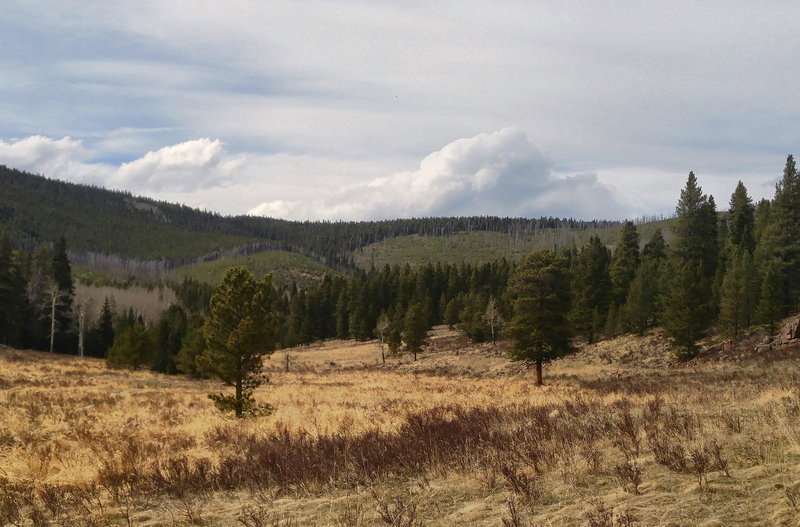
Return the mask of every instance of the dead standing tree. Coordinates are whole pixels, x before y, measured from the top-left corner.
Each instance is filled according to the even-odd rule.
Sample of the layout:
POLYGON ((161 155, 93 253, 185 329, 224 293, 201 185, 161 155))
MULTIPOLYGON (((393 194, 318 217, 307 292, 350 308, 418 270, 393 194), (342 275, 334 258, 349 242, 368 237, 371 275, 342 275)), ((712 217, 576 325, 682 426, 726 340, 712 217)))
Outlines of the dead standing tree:
POLYGON ((493 347, 496 343, 496 339, 497 331, 501 328, 504 323, 503 317, 494 298, 490 297, 483 317, 485 322, 490 329, 493 347))

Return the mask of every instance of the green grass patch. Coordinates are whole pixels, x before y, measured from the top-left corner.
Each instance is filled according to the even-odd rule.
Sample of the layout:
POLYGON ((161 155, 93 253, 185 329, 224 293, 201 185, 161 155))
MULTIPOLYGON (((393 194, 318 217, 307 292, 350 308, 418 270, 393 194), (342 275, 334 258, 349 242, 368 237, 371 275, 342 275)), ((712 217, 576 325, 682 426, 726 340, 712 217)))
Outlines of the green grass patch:
MULTIPOLYGON (((503 258, 516 261, 525 254, 537 250, 569 247, 573 245, 580 247, 587 243, 592 235, 597 234, 604 243, 613 248, 619 234, 619 227, 605 229, 547 229, 519 234, 511 234, 487 231, 478 231, 447 236, 428 236, 412 235, 390 238, 356 250, 353 254, 355 264, 362 269, 368 269, 373 265, 378 269, 387 264, 419 266, 428 263, 459 263, 479 264, 503 258)), ((643 245, 650 238, 657 228, 661 228, 667 242, 671 238, 670 225, 675 220, 664 220, 637 225, 643 245)))
POLYGON ((196 280, 214 285, 222 281, 228 269, 238 266, 246 267, 255 276, 261 276, 266 273, 272 273, 274 284, 279 285, 288 285, 294 282, 300 287, 305 287, 322 279, 325 274, 337 274, 333 270, 300 254, 283 251, 265 251, 257 253, 225 258, 176 268, 170 272, 169 278, 175 281, 181 281, 186 277, 190 277, 196 280))

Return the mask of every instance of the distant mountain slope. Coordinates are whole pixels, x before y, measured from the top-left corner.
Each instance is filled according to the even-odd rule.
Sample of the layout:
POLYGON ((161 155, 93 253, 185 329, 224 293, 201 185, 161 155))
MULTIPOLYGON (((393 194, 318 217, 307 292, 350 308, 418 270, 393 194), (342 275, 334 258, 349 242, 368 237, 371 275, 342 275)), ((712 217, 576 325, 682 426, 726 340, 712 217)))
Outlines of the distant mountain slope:
MULTIPOLYGON (((440 238, 441 246, 424 247, 432 254, 421 258, 436 261, 463 261, 475 253, 481 261, 496 253, 498 258, 508 254, 495 249, 500 246, 512 247, 511 258, 527 247, 518 241, 532 237, 543 240, 561 236, 564 229, 582 232, 614 233, 620 227, 620 221, 584 221, 553 217, 535 219, 487 217, 421 218, 360 222, 299 222, 247 216, 225 216, 180 205, 134 196, 129 193, 49 179, 0 165, 0 235, 7 234, 16 246, 30 248, 53 241, 63 234, 72 253, 87 255, 79 264, 92 268, 106 255, 114 255, 114 267, 168 270, 180 266, 228 257, 237 252, 252 252, 252 247, 298 253, 337 271, 349 272, 359 265, 368 267, 384 242, 393 238, 416 235, 440 238), (480 244, 483 239, 489 246, 472 248, 464 240, 480 244), (479 235, 475 233, 501 233, 503 236, 479 235), (442 247, 459 247, 448 254, 442 247)), ((396 263, 418 260, 418 256, 399 250, 385 261, 396 263)), ((408 242, 398 239, 399 246, 408 242)))
MULTIPOLYGON (((51 180, 0 166, 0 228, 18 244, 24 246, 50 242, 63 234, 67 240, 71 250, 94 250, 126 257, 149 258, 185 258, 209 252, 222 247, 233 247, 252 239, 243 233, 227 232, 221 229, 214 232, 209 229, 191 228, 183 218, 191 209, 134 197, 129 194, 51 180)), ((213 219, 212 215, 197 212, 191 215, 213 219)))

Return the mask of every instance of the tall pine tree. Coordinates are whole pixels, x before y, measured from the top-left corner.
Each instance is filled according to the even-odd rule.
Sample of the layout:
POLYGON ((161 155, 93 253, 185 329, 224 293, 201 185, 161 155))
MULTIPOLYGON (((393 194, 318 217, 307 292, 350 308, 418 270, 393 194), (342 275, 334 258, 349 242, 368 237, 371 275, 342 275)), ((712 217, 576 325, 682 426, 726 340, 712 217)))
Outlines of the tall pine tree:
POLYGON ((62 235, 54 245, 51 267, 53 284, 57 289, 55 307, 55 337, 56 349, 63 351, 71 350, 76 348, 76 340, 73 325, 73 315, 72 310, 75 293, 70 264, 67 255, 67 247, 65 239, 62 235))
POLYGON ((611 297, 611 280, 609 271, 610 253, 600 240, 598 236, 594 235, 578 255, 573 266, 572 275, 574 296, 571 317, 573 327, 591 343, 602 330, 606 324, 611 297))
POLYGON ((754 252, 755 244, 755 208, 746 188, 740 180, 730 200, 728 214, 729 235, 732 246, 736 248, 740 248, 750 253, 754 252))
POLYGON ((256 282, 246 268, 238 267, 229 270, 211 300, 210 312, 203 329, 207 346, 199 360, 206 371, 223 381, 226 385, 234 387, 234 395, 214 394, 208 395, 221 410, 231 410, 239 418, 256 408, 252 392, 264 381, 261 374, 263 357, 272 353, 275 348, 277 339, 275 318, 272 312, 272 298, 273 294, 272 277, 268 274, 256 282))
POLYGON ((570 310, 570 279, 565 257, 546 251, 538 251, 523 257, 509 281, 509 294, 513 301, 513 315, 507 327, 507 333, 513 338, 510 350, 513 359, 533 362, 536 367, 536 386, 542 385, 542 365, 572 351, 568 314, 570 310))
POLYGON ((640 263, 639 234, 633 222, 627 220, 622 227, 614 253, 610 271, 610 275, 612 286, 612 300, 615 306, 622 306, 625 302, 631 281, 633 280, 640 263))
POLYGON ((697 355, 697 341, 705 336, 710 320, 707 298, 707 286, 703 285, 707 280, 704 275, 702 264, 698 261, 688 261, 676 261, 672 270, 672 278, 666 300, 667 307, 664 314, 664 325, 668 335, 678 350, 677 355, 680 360, 689 360, 697 355))
POLYGON ((797 311, 800 307, 800 234, 800 179, 793 156, 788 155, 782 179, 777 185, 774 199, 770 208, 769 224, 764 235, 768 259, 777 258, 781 267, 778 271, 781 276, 782 282, 783 305, 781 313, 786 314, 790 311, 797 311))
POLYGON ((729 336, 736 337, 742 329, 748 326, 750 303, 749 298, 751 297, 748 279, 749 272, 748 267, 752 261, 746 248, 742 247, 735 251, 721 285, 720 296, 720 306, 719 321, 720 329, 729 336))
POLYGON ((762 280, 760 291, 760 297, 756 312, 756 317, 758 322, 767 326, 771 334, 775 332, 777 322, 781 319, 784 306, 783 303, 783 282, 779 270, 782 264, 775 259, 768 264, 762 280))
POLYGON ((679 201, 676 208, 677 220, 674 227, 676 238, 672 245, 676 256, 683 262, 700 262, 702 274, 709 285, 715 274, 718 256, 718 242, 717 233, 718 223, 714 199, 702 193, 702 188, 698 185, 695 174, 690 171, 685 188, 681 192, 679 201))

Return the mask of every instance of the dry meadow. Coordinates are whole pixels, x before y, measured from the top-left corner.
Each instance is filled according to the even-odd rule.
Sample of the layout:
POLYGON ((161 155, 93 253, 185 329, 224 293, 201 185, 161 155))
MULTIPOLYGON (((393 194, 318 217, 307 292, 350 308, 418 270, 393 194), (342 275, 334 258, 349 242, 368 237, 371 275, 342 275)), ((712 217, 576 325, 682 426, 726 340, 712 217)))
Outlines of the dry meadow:
POLYGON ((24 351, 0 350, 0 525, 29 526, 183 525, 232 526, 568 526, 611 527, 656 526, 800 525, 800 374, 796 347, 772 357, 753 356, 740 361, 704 359, 684 366, 669 365, 668 349, 658 335, 591 347, 545 368, 545 387, 534 388, 531 372, 503 357, 503 344, 470 346, 459 336, 440 327, 429 350, 414 364, 406 357, 391 357, 382 365, 378 344, 336 341, 277 353, 264 364, 271 381, 257 392, 257 400, 274 406, 273 414, 238 421, 218 413, 206 394, 225 388, 212 381, 106 369, 102 361, 24 351), (629 360, 615 360, 613 350, 624 350, 629 360), (636 351, 648 360, 633 360, 636 351))

